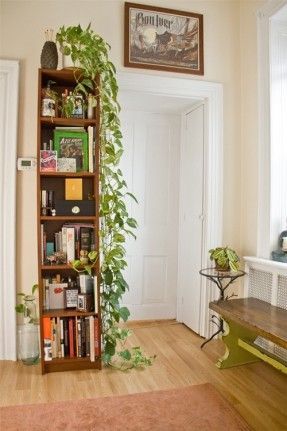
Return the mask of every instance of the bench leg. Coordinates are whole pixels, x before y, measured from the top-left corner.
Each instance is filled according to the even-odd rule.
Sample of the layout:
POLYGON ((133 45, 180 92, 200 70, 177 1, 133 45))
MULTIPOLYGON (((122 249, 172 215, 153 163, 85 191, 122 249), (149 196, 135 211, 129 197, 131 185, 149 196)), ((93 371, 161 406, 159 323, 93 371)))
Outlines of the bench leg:
POLYGON ((238 346, 238 338, 243 339, 247 341, 252 342, 256 339, 257 335, 245 328, 239 325, 232 321, 226 321, 226 326, 224 334, 222 337, 226 347, 226 351, 224 355, 217 361, 216 366, 219 368, 227 368, 235 366, 249 363, 259 361, 259 360, 256 356, 238 346))

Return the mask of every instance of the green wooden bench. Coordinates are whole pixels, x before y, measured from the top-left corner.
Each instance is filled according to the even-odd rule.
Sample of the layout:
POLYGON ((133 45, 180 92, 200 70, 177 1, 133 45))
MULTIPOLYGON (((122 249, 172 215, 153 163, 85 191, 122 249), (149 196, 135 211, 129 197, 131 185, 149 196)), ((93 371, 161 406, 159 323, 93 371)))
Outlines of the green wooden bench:
POLYGON ((220 314, 226 323, 224 335, 221 337, 226 346, 226 351, 223 357, 219 359, 216 365, 220 368, 227 368, 252 362, 262 360, 268 363, 287 375, 287 362, 278 357, 254 343, 255 339, 259 336, 271 341, 281 347, 287 349, 287 311, 281 308, 273 306, 268 303, 255 298, 244 298, 242 299, 225 300, 214 301, 209 304, 210 309, 220 314))

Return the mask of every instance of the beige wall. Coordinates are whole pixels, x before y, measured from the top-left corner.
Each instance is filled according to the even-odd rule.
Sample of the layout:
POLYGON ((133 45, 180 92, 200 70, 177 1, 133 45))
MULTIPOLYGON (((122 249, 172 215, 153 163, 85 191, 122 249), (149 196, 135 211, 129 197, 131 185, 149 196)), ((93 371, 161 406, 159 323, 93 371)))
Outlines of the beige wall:
MULTIPOLYGON (((196 12, 204 14, 204 43, 205 73, 204 77, 184 75, 186 79, 201 79, 223 83, 224 95, 224 242, 246 253, 255 252, 256 216, 254 209, 256 205, 256 122, 257 118, 256 95, 256 22, 254 12, 262 2, 248 1, 220 1, 148 0, 148 4, 196 12), (241 128, 241 115, 243 127, 241 128)), ((1 58, 20 59, 20 95, 18 156, 36 156, 37 76, 41 51, 44 41, 44 30, 52 27, 55 31, 62 25, 74 25, 79 23, 84 26, 91 22, 92 28, 109 42, 112 47, 111 58, 118 70, 123 70, 123 18, 124 0, 106 0, 74 1, 65 0, 49 1, 39 0, 25 1, 1 0, 1 58)), ((17 231, 18 289, 27 291, 37 278, 36 233, 36 173, 18 173, 17 184, 17 231)), ((155 73, 163 75, 170 73, 146 71, 141 73, 155 73)))
POLYGON ((241 221, 240 229, 241 235, 241 249, 243 255, 256 255, 257 251, 257 239, 258 183, 258 108, 257 51, 257 18, 256 11, 266 2, 252 1, 242 1, 240 8, 240 34, 241 56, 241 136, 241 221))

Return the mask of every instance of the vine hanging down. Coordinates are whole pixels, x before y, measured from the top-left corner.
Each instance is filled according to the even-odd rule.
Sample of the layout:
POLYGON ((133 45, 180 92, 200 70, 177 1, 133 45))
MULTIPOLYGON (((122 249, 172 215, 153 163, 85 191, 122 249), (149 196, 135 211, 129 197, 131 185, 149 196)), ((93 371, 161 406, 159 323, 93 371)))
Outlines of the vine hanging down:
POLYGON ((128 235, 135 237, 134 231, 137 226, 136 220, 129 215, 126 202, 128 198, 136 202, 135 196, 129 192, 121 170, 119 164, 123 151, 119 117, 120 107, 117 100, 118 90, 115 67, 109 59, 110 46, 98 35, 91 29, 90 24, 85 30, 79 26, 61 27, 56 35, 56 39, 63 54, 71 56, 73 62, 79 69, 75 75, 77 83, 74 93, 82 92, 87 96, 90 91, 95 88, 99 92, 100 102, 100 215, 101 224, 99 234, 100 238, 100 247, 99 254, 90 255, 91 270, 95 259, 100 258, 102 328, 104 347, 103 362, 122 369, 151 365, 154 357, 146 357, 142 352, 140 347, 127 348, 126 343, 131 331, 121 326, 121 321, 126 322, 130 314, 128 308, 121 306, 121 300, 128 287, 123 275, 127 263, 125 259, 125 242, 128 235), (100 76, 98 82, 96 76, 100 76))

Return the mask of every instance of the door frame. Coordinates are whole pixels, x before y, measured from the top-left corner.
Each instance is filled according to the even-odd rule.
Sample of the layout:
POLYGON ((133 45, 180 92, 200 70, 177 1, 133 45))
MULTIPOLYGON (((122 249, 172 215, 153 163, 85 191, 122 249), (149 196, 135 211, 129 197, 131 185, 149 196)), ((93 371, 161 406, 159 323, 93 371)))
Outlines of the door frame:
POLYGON ((0 188, 1 192, 0 215, 0 233, 1 239, 0 262, 0 311, 1 315, 0 328, 0 336, 1 340, 0 349, 0 360, 16 360, 16 314, 15 310, 16 300, 16 219, 16 163, 18 123, 18 99, 19 77, 19 61, 0 59, 0 76, 4 83, 6 90, 2 96, 1 119, 1 127, 2 129, 0 139, 1 146, 0 165, 0 188))
MULTIPOLYGON (((192 105, 195 99, 204 103, 205 107, 205 165, 206 169, 205 173, 204 192, 204 212, 205 218, 203 228, 202 261, 204 266, 208 266, 210 262, 209 257, 208 250, 216 246, 222 242, 223 193, 223 84, 183 77, 165 76, 151 74, 137 73, 125 71, 117 73, 118 84, 121 91, 129 91, 138 92, 139 98, 142 93, 157 96, 179 97, 186 100, 190 99, 192 105)), ((200 335, 207 337, 209 334, 209 314, 208 305, 209 301, 216 299, 216 292, 211 286, 209 281, 204 278, 202 285, 202 289, 201 296, 202 300, 200 324, 200 335)), ((180 311, 179 306, 181 299, 178 291, 178 300, 177 317, 180 322, 180 311)))

